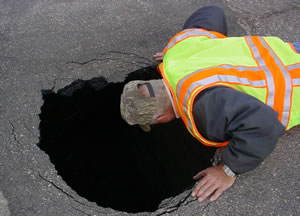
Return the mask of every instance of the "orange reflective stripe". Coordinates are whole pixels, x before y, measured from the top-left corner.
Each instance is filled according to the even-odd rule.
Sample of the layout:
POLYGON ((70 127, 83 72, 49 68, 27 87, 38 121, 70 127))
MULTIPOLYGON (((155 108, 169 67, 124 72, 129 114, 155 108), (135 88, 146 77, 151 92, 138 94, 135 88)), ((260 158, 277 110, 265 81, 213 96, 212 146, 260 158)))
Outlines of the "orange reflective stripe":
POLYGON ((288 65, 287 68, 289 72, 292 79, 300 78, 300 63, 295 63, 297 64, 288 65))
MULTIPOLYGON (((263 37, 260 37, 260 41, 261 41, 263 46, 264 46, 269 50, 270 54, 275 61, 278 66, 279 66, 280 70, 280 72, 278 71, 274 71, 274 73, 278 72, 284 75, 284 80, 281 80, 281 82, 284 82, 285 86, 284 95, 284 99, 280 102, 283 104, 283 108, 281 122, 286 128, 288 126, 290 117, 291 109, 291 103, 293 91, 293 82, 288 71, 287 72, 287 67, 284 65, 282 61, 273 49, 267 42, 263 37)), ((280 89, 275 89, 276 91, 280 91, 280 89)))
POLYGON ((285 78, 282 73, 276 73, 276 71, 280 71, 279 67, 271 56, 268 49, 264 47, 258 37, 251 37, 252 40, 259 52, 264 61, 266 66, 270 71, 272 74, 274 85, 277 88, 274 88, 274 104, 272 108, 277 111, 279 114, 278 118, 281 122, 282 117, 283 107, 284 96, 285 90, 285 86, 284 82, 281 81, 285 79, 285 78), (282 89, 279 92, 278 89, 282 89))
MULTIPOLYGON (((250 81, 259 81, 264 80, 264 76, 262 72, 261 71, 257 71, 245 70, 247 69, 246 67, 244 72, 243 70, 242 72, 238 70, 233 67, 233 68, 226 69, 219 66, 220 67, 214 67, 201 70, 195 72, 179 81, 176 88, 177 90, 177 97, 179 101, 179 104, 182 105, 186 94, 190 86, 196 81, 202 80, 208 77, 211 77, 215 75, 224 75, 228 76, 232 75, 233 76, 241 79, 246 78, 250 81), (216 72, 217 69, 217 74, 216 72)), ((236 83, 240 85, 240 82, 236 83)))
POLYGON ((292 80, 289 73, 279 57, 277 55, 272 48, 262 37, 253 36, 251 37, 245 37, 248 43, 258 65, 262 68, 266 75, 268 84, 268 99, 267 104, 273 108, 279 114, 278 118, 285 127, 287 127, 289 122, 291 105, 292 87, 292 80))

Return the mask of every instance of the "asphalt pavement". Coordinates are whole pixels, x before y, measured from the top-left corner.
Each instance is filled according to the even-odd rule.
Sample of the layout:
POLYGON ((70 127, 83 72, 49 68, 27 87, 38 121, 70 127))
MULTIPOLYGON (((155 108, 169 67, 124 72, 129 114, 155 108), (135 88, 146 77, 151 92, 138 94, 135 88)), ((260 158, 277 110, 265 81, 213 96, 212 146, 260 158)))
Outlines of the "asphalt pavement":
MULTIPOLYGON (((39 149, 39 120, 40 109, 43 104, 41 91, 47 89, 58 90, 78 79, 89 79, 102 76, 110 82, 122 82, 128 73, 153 64, 152 55, 160 51, 172 36, 180 31, 185 20, 197 9, 206 5, 218 5, 224 8, 228 20, 229 36, 256 35, 270 35, 277 36, 288 42, 300 41, 300 0, 255 0, 251 1, 237 0, 131 0, 127 1, 115 0, 90 0, 86 1, 74 0, 34 0, 28 1, 0 0, 0 164, 0 215, 6 216, 67 215, 73 216, 90 215, 126 215, 126 213, 99 206, 81 197, 67 185, 57 173, 47 154, 39 149)), ((234 185, 216 202, 204 202, 200 204, 189 197, 190 189, 163 202, 157 211, 138 213, 137 215, 290 215, 300 215, 300 128, 296 127, 284 134, 280 140, 274 152, 256 169, 239 177, 234 185)))

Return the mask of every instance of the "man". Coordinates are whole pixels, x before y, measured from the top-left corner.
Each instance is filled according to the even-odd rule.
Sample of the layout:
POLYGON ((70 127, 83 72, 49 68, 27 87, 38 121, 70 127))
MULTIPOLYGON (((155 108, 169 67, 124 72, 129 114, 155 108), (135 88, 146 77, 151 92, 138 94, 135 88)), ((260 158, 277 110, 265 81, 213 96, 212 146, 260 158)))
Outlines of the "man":
POLYGON ((185 124, 188 131, 204 145, 216 147, 223 147, 222 161, 209 168, 202 171, 194 176, 195 181, 201 179, 192 192, 192 196, 202 201, 209 197, 212 202, 234 183, 237 174, 242 174, 255 168, 272 152, 280 136, 288 129, 300 123, 300 66, 299 43, 286 43, 275 37, 252 37, 227 38, 227 28, 224 12, 220 7, 210 6, 199 9, 184 23, 184 30, 173 37, 165 48, 163 53, 158 53, 153 57, 159 61, 164 61, 158 67, 163 79, 146 81, 133 81, 125 85, 121 100, 121 114, 124 120, 130 125, 139 124, 144 131, 150 131, 153 124, 166 123, 176 118, 181 118, 185 124))

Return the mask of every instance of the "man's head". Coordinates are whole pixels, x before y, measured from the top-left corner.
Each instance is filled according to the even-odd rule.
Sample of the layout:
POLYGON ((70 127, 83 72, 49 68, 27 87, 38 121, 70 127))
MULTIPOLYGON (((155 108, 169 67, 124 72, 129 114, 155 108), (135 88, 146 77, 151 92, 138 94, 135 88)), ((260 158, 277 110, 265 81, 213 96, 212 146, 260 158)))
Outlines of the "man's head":
POLYGON ((165 123, 170 121, 175 118, 175 116, 167 90, 164 85, 162 78, 158 80, 141 81, 141 80, 132 81, 125 85, 121 96, 121 100, 120 107, 122 117, 129 125, 139 124, 141 128, 145 131, 150 131, 151 129, 150 124, 165 123))

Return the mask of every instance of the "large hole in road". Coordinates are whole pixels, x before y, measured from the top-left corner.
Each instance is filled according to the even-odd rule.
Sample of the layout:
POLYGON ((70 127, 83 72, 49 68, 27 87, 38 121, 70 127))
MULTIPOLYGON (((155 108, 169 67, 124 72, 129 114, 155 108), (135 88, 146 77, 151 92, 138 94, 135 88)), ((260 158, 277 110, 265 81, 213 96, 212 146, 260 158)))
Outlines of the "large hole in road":
POLYGON ((103 207, 108 207, 121 211, 133 213, 155 211, 163 199, 177 195, 195 183, 191 176, 210 165, 210 161, 215 149, 206 147, 200 143, 188 133, 180 119, 167 124, 155 125, 149 133, 144 132, 137 126, 130 126, 121 118, 119 109, 120 97, 123 87, 128 81, 140 79, 144 80, 160 78, 154 67, 147 67, 129 74, 123 83, 109 83, 102 77, 85 80, 78 80, 59 90, 55 93, 51 90, 42 90, 44 103, 41 109, 40 120, 40 140, 39 147, 48 154, 58 173, 70 187, 83 197, 103 207))

